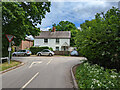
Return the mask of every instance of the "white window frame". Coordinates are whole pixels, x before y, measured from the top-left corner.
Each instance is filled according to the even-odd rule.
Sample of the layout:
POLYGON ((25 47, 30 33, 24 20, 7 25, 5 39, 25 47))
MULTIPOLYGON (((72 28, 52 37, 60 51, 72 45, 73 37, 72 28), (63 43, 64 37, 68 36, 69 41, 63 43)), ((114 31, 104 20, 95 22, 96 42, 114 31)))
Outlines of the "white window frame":
POLYGON ((60 43, 60 39, 58 38, 56 38, 56 44, 59 44, 60 43))
POLYGON ((59 47, 56 47, 56 51, 59 51, 59 47), (58 49, 57 50, 57 48, 58 48, 58 49))
POLYGON ((44 43, 49 43, 48 42, 48 39, 45 39, 44 38, 44 43), (47 42, 45 41, 46 40, 47 40, 47 42))

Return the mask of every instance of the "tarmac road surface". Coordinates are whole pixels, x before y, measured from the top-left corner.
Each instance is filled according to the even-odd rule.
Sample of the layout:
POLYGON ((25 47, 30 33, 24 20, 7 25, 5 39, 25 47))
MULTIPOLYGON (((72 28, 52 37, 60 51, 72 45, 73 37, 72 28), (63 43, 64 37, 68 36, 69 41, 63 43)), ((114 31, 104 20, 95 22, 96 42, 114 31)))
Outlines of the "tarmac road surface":
POLYGON ((73 84, 70 71, 70 70, 73 65, 83 62, 80 60, 84 60, 84 57, 79 57, 55 56, 51 57, 45 56, 38 56, 34 57, 31 56, 27 57, 14 57, 11 59, 21 61, 25 63, 24 65, 15 69, 2 74, 2 88, 73 88, 73 84))

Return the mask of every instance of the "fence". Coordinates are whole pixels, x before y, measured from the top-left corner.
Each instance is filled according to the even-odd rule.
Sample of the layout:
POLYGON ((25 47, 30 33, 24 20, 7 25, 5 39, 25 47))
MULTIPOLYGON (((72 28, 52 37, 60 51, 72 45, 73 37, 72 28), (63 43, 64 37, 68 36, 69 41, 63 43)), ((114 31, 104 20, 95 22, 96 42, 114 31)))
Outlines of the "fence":
POLYGON ((68 51, 54 51, 55 55, 69 55, 71 53, 68 51))

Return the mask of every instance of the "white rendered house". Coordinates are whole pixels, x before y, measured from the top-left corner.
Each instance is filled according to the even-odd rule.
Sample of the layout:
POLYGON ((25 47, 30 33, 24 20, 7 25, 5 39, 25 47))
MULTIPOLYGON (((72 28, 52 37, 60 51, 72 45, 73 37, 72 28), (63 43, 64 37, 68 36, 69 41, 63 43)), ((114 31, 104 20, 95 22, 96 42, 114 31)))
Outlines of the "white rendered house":
POLYGON ((41 31, 39 36, 35 36, 34 41, 34 46, 37 47, 41 47, 45 46, 52 47, 54 51, 68 51, 70 46, 70 44, 71 32, 69 31, 58 31, 52 30, 54 31, 41 31))

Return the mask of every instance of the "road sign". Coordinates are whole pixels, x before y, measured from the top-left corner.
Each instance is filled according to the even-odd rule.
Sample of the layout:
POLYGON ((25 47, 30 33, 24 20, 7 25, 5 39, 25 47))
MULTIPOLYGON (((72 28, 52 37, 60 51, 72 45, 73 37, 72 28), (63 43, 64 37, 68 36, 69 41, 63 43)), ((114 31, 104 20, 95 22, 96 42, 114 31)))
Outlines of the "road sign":
POLYGON ((11 47, 8 47, 8 51, 11 51, 11 47))
POLYGON ((14 36, 12 35, 6 34, 6 36, 9 42, 11 42, 14 36))
POLYGON ((10 59, 11 47, 11 42, 14 37, 13 35, 6 34, 6 36, 9 42, 9 48, 8 46, 9 55, 8 64, 10 64, 10 59))

